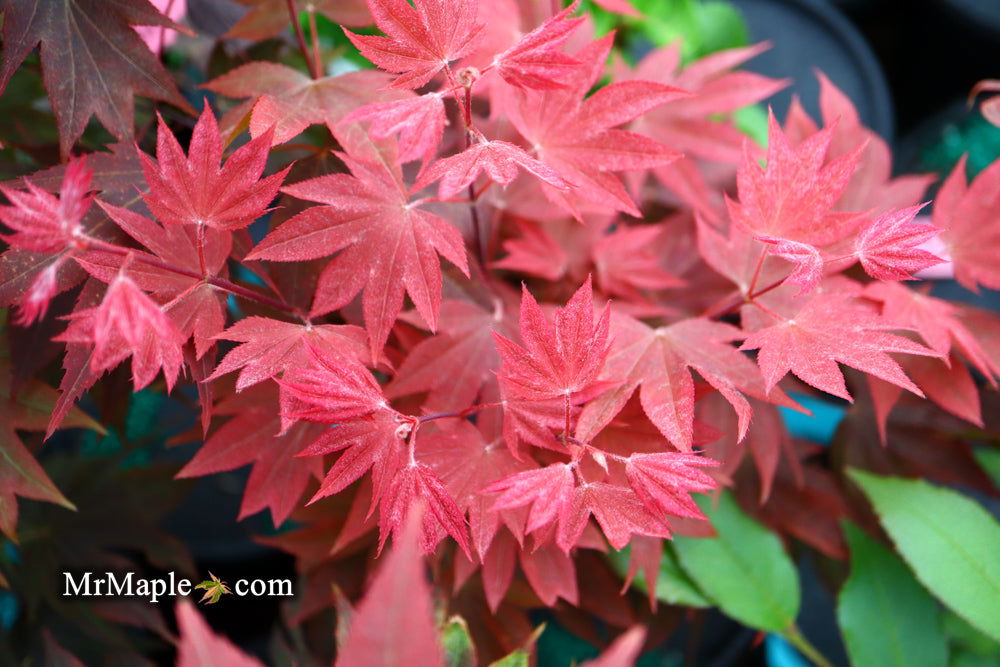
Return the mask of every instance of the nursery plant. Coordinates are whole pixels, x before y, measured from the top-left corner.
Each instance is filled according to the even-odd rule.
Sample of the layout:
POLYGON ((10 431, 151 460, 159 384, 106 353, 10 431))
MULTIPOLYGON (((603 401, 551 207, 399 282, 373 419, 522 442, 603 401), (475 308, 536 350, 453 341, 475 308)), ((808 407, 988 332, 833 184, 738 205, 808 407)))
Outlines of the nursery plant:
POLYGON ((717 610, 740 625, 785 640, 813 664, 831 664, 800 627, 799 564, 808 563, 836 600, 836 622, 853 665, 986 664, 1000 652, 1000 528, 995 517, 1000 460, 996 386, 1000 373, 1000 317, 988 310, 938 297, 923 276, 948 273, 971 294, 1000 288, 1000 161, 968 182, 963 161, 928 195, 939 175, 894 176, 889 144, 864 126, 850 100, 820 72, 819 119, 796 102, 781 120, 771 111, 759 144, 733 118, 789 84, 741 69, 768 44, 710 50, 739 32, 723 3, 680 3, 694 25, 727 25, 687 47, 650 15, 656 3, 598 0, 599 25, 575 2, 444 0, 238 0, 247 12, 216 42, 179 23, 184 2, 3 0, 1 194, 0 305, 4 306, 0 371, 0 552, 1 662, 151 657, 183 664, 527 665, 546 634, 558 630, 591 642, 593 665, 629 665, 717 610), (225 571, 204 571, 159 524, 195 478, 250 466, 238 520, 267 510, 275 527, 259 541, 294 556, 298 577, 267 649, 237 648, 202 616, 243 605, 225 571), (67 600, 63 571, 189 573, 199 598, 67 600), (830 408, 844 417, 824 445, 790 433, 787 423, 830 408), (200 443, 182 462, 161 444, 200 443))

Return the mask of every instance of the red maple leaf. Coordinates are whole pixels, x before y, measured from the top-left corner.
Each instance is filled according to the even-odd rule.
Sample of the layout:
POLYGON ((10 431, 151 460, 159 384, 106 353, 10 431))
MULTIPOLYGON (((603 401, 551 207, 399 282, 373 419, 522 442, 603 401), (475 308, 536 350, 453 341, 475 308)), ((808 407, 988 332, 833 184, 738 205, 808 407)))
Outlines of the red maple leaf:
MULTIPOLYGON (((135 259, 127 268, 128 275, 142 289, 149 292, 176 324, 184 339, 194 337, 197 358, 201 358, 214 343, 214 337, 225 327, 225 295, 199 276, 215 276, 225 272, 226 264, 232 245, 231 235, 226 231, 208 227, 198 231, 196 227, 185 225, 161 225, 131 210, 110 205, 98 200, 98 204, 120 228, 150 251, 151 255, 137 251, 133 252, 135 259), (187 275, 162 267, 163 263, 186 271, 187 275)), ((122 265, 121 255, 97 249, 78 255, 77 260, 93 275, 105 282, 112 281, 122 265)))
POLYGON ((278 376, 290 368, 301 368, 309 363, 308 347, 314 347, 334 356, 342 356, 355 362, 366 363, 370 362, 365 332, 359 327, 348 325, 320 325, 289 323, 262 317, 252 316, 241 320, 224 332, 217 335, 217 339, 237 341, 241 343, 224 357, 207 380, 211 381, 235 370, 240 370, 235 389, 239 391, 264 380, 278 376))
POLYGON ((908 280, 914 278, 914 273, 945 261, 918 246, 937 236, 940 230, 932 224, 913 222, 922 205, 885 213, 879 216, 858 234, 854 243, 854 252, 867 273, 873 277, 883 280, 908 280))
POLYGON ((271 142, 270 136, 258 137, 235 151, 221 168, 223 140, 211 108, 206 104, 194 129, 187 156, 160 116, 157 139, 157 162, 142 152, 143 169, 150 191, 144 198, 152 213, 164 224, 187 224, 233 230, 245 227, 268 211, 267 207, 276 194, 289 168, 261 180, 271 142))
POLYGON ((98 306, 73 312, 68 330, 55 339, 70 343, 86 343, 94 346, 89 365, 92 373, 100 374, 115 367, 128 356, 132 355, 133 383, 136 391, 148 385, 162 367, 169 391, 173 386, 183 364, 181 348, 185 338, 164 311, 144 293, 126 273, 129 262, 127 258, 123 265, 124 269, 109 284, 103 299, 98 306))
POLYGON ((691 157, 718 162, 735 164, 739 162, 745 137, 730 121, 720 122, 719 117, 764 100, 788 85, 790 81, 769 78, 750 71, 733 69, 770 48, 767 43, 716 52, 682 66, 680 42, 651 51, 632 70, 621 64, 615 69, 618 80, 638 79, 672 86, 695 93, 691 97, 676 100, 650 111, 630 126, 634 131, 647 135, 691 157))
POLYGON ((364 56, 384 70, 400 74, 390 85, 401 88, 418 88, 427 83, 450 62, 465 56, 475 48, 477 39, 485 26, 476 22, 477 3, 472 0, 415 0, 412 5, 405 0, 368 0, 369 8, 377 25, 387 37, 360 35, 344 29, 345 34, 364 56))
POLYGON ((191 111, 170 75, 132 26, 160 26, 190 34, 189 30, 169 19, 147 0, 128 2, 101 0, 69 0, 59 3, 36 0, 4 0, 0 5, 3 16, 3 61, 0 70, 0 92, 5 88, 18 67, 39 43, 44 81, 58 126, 60 154, 66 159, 93 114, 118 140, 129 141, 134 133, 134 94, 168 102, 186 111, 191 111))
POLYGON ((36 186, 27 179, 23 179, 27 192, 0 186, 0 191, 12 204, 0 207, 0 221, 13 232, 0 235, 12 248, 51 255, 65 251, 61 258, 49 264, 36 275, 19 301, 18 323, 25 326, 44 317, 51 299, 59 293, 58 274, 61 265, 74 252, 83 229, 83 219, 93 200, 91 190, 92 170, 87 167, 85 159, 73 159, 66 168, 58 197, 36 186))
POLYGON ((808 301, 791 317, 780 319, 772 325, 750 334, 739 349, 746 350, 759 349, 757 360, 769 391, 790 371, 807 383, 823 391, 848 400, 853 400, 847 389, 837 361, 923 396, 920 390, 887 353, 894 352, 930 356, 941 355, 910 340, 885 331, 899 326, 881 319, 849 296, 834 294, 819 294, 808 301))
POLYGON ((475 144, 458 154, 438 160, 422 173, 413 189, 420 189, 440 179, 439 198, 448 199, 472 184, 481 172, 485 172, 490 179, 500 185, 505 186, 513 182, 520 168, 552 187, 562 190, 568 190, 569 186, 555 170, 531 156, 521 148, 511 143, 499 140, 488 140, 477 132, 475 144))
POLYGON ((966 180, 966 158, 962 157, 955 166, 938 193, 933 212, 933 223, 942 229, 941 238, 954 265, 956 279, 967 288, 975 290, 981 284, 992 289, 1000 289, 1000 254, 997 250, 1000 245, 1000 199, 996 195, 1000 186, 1000 161, 995 162, 980 173, 970 185, 966 180))
POLYGON ((422 511, 416 508, 409 513, 396 537, 392 550, 381 565, 366 594, 352 616, 345 642, 338 653, 337 667, 365 667, 371 665, 441 665, 444 659, 437 632, 431 587, 427 581, 424 563, 418 544, 418 537, 421 533, 422 511))
MULTIPOLYGON (((626 81, 608 84, 587 98, 586 94, 600 78, 614 35, 610 35, 585 47, 574 56, 582 62, 564 88, 541 91, 512 90, 505 105, 506 114, 540 161, 550 166, 574 187, 571 194, 604 207, 625 212, 637 217, 642 216, 620 181, 612 172, 650 168, 669 163, 680 155, 666 146, 640 134, 615 128, 662 104, 689 95, 685 91, 666 85, 645 81, 626 81)), ((576 215, 577 208, 572 199, 552 187, 542 186, 555 203, 576 215)))
POLYGON ((364 289, 362 305, 373 358, 377 358, 402 307, 404 293, 408 293, 420 315, 432 329, 436 328, 441 286, 441 275, 437 254, 442 255, 468 276, 465 248, 461 235, 451 223, 412 204, 398 172, 383 163, 366 162, 348 154, 338 154, 351 170, 351 175, 339 174, 324 176, 286 187, 284 191, 299 198, 324 204, 308 208, 272 231, 247 258, 278 261, 301 261, 337 254, 321 274, 312 310, 314 317, 342 307, 364 289))
POLYGON ((252 463, 253 467, 245 489, 239 515, 239 520, 265 509, 270 509, 274 526, 279 527, 300 504, 303 492, 311 480, 322 478, 322 460, 318 458, 297 458, 297 454, 325 431, 324 425, 298 422, 283 432, 280 416, 274 409, 277 396, 276 387, 270 384, 258 386, 244 392, 226 397, 214 409, 215 413, 230 418, 207 438, 196 454, 176 476, 180 478, 196 477, 235 469, 252 463))
POLYGON ((563 87, 563 81, 571 76, 575 68, 581 65, 579 61, 561 50, 565 42, 582 22, 583 18, 568 18, 577 8, 579 0, 575 0, 571 5, 548 19, 520 39, 507 49, 492 59, 498 75, 511 85, 531 89, 546 89, 563 87))
POLYGON ((372 70, 365 70, 314 79, 300 71, 279 63, 267 62, 251 62, 231 70, 207 83, 203 87, 228 97, 249 98, 225 114, 221 120, 223 134, 230 136, 242 130, 241 124, 249 113, 250 136, 257 138, 273 128, 272 141, 275 145, 285 143, 313 124, 326 124, 331 133, 344 116, 355 109, 371 102, 414 98, 409 91, 382 91, 390 79, 385 73, 372 70))
POLYGON ((834 128, 825 128, 793 147, 770 112, 766 167, 760 167, 747 142, 737 176, 739 203, 727 199, 728 210, 733 221, 757 236, 795 241, 816 246, 827 245, 842 238, 853 230, 861 220, 858 214, 833 212, 834 206, 844 192, 859 160, 864 144, 827 163, 825 159, 834 128))
POLYGON ((428 395, 424 403, 424 409, 430 412, 464 409, 474 404, 484 387, 492 381, 501 361, 492 336, 494 329, 510 336, 515 331, 510 318, 511 297, 509 291, 505 291, 497 299, 491 312, 469 301, 445 300, 441 305, 438 333, 420 342, 409 352, 392 381, 385 389, 387 397, 393 398, 426 391, 428 395))
POLYGON ((520 330, 523 347, 499 334, 494 334, 502 361, 499 377, 501 385, 529 399, 569 398, 591 389, 608 353, 608 332, 611 308, 607 305, 595 324, 592 285, 589 277, 565 306, 557 311, 550 322, 526 287, 523 288, 520 318, 520 330))
POLYGON ((446 119, 442 92, 435 92, 419 96, 369 104, 352 111, 341 119, 340 124, 346 123, 370 121, 368 132, 373 139, 379 140, 394 135, 398 135, 399 162, 403 163, 433 155, 441 141, 446 119))
MULTIPOLYGON (((669 326, 654 328, 625 315, 616 314, 612 336, 613 342, 602 378, 620 380, 622 384, 586 405, 577 425, 576 437, 588 443, 620 412, 636 388, 644 411, 654 425, 678 449, 690 452, 694 441, 695 384, 691 372, 692 368, 727 399, 739 416, 739 438, 745 434, 752 412, 744 393, 762 399, 767 398, 769 390, 754 363, 729 343, 744 338, 743 332, 728 324, 702 319, 683 320, 669 326)), ((771 392, 770 400, 787 406, 792 402, 781 392, 771 392)))
MULTIPOLYGON (((893 178, 892 152, 886 141, 870 129, 864 126, 854 105, 848 97, 821 72, 817 72, 820 86, 819 104, 824 126, 832 129, 832 138, 827 155, 828 161, 848 153, 861 144, 867 144, 847 187, 834 207, 841 211, 859 211, 874 210, 879 212, 916 205, 921 199, 929 186, 935 179, 934 175, 906 175, 893 178)), ((816 133, 818 129, 815 123, 806 113, 797 99, 793 99, 785 120, 785 132, 794 145, 816 133)))

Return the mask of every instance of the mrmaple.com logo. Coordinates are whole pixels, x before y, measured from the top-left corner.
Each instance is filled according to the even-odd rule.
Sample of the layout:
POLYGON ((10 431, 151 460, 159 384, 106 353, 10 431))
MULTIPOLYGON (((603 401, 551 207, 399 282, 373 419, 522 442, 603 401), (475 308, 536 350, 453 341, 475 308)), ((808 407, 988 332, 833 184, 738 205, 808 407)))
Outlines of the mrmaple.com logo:
POLYGON ((118 573, 112 572, 96 573, 88 572, 63 572, 64 584, 63 597, 133 597, 146 599, 151 603, 156 603, 163 597, 189 596, 198 589, 204 590, 200 602, 211 604, 218 602, 223 595, 235 595, 239 597, 281 597, 293 595, 291 579, 240 579, 231 587, 210 572, 210 578, 195 585, 190 579, 177 576, 175 572, 170 572, 163 578, 144 578, 136 576, 134 572, 118 573))

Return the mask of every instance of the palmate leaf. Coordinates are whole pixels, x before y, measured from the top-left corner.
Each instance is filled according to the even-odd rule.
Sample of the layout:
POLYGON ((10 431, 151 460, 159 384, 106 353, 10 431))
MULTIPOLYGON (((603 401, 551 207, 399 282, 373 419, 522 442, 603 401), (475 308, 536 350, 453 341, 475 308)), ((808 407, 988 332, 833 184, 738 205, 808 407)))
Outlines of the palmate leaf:
POLYGON ((223 594, 231 594, 231 591, 225 583, 220 580, 217 576, 210 572, 210 580, 205 580, 196 585, 194 589, 204 589, 205 593, 199 601, 201 603, 210 604, 214 604, 218 602, 223 594))
POLYGON ((131 26, 158 26, 189 32, 162 14, 147 0, 4 0, 0 5, 3 16, 3 61, 0 65, 0 90, 4 89, 14 72, 28 54, 40 43, 43 78, 58 125, 61 154, 66 157, 92 115, 96 114, 99 121, 119 140, 131 140, 133 133, 134 94, 168 102, 193 114, 192 109, 180 94, 169 74, 131 26))

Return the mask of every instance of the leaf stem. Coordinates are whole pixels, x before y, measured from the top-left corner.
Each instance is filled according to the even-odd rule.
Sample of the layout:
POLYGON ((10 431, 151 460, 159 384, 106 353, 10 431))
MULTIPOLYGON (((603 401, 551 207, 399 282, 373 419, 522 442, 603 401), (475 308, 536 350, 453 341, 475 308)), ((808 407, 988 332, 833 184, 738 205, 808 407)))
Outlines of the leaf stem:
POLYGON ((833 667, 832 663, 823 656, 806 638, 794 623, 783 634, 784 638, 809 660, 819 667, 833 667))
POLYGON ((322 76, 323 71, 323 63, 319 45, 318 32, 315 7, 310 3, 307 8, 310 31, 310 39, 315 70, 322 76))
POLYGON ((322 73, 319 68, 317 63, 310 54, 303 30, 298 19, 298 13, 295 6, 295 0, 286 0, 286 3, 293 28, 295 32, 299 47, 305 59, 311 75, 312 79, 318 79, 322 78, 322 73))

